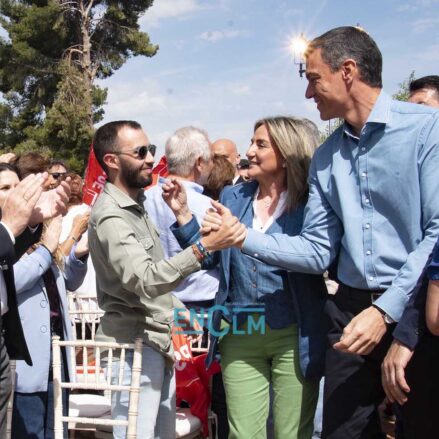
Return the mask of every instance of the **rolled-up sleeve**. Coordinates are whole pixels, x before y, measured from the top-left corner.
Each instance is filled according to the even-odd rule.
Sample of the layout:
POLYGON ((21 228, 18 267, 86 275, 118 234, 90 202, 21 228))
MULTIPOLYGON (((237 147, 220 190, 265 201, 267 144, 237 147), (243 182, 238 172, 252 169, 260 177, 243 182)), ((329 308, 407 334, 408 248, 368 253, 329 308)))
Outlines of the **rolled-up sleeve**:
POLYGON ((343 230, 342 224, 324 196, 317 180, 315 166, 311 166, 309 182, 310 186, 309 197, 305 210, 304 224, 300 235, 292 237, 284 234, 265 234, 249 229, 242 249, 243 253, 272 265, 278 266, 288 270, 314 274, 323 273, 328 267, 337 255, 343 230))
POLYGON ((123 218, 116 215, 102 217, 96 227, 98 244, 102 247, 103 254, 108 255, 108 269, 114 271, 123 288, 138 295, 152 298, 172 291, 184 277, 200 269, 200 265, 191 247, 187 249, 167 260, 161 260, 154 263, 151 252, 155 242, 149 235, 139 240, 130 226, 123 218))

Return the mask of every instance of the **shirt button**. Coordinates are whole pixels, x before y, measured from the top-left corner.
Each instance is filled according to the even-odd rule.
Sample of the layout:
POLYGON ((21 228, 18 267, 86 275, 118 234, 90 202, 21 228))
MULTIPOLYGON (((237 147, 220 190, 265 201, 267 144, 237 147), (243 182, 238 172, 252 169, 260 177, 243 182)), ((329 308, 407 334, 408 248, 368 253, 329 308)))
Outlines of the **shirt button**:
POLYGON ((257 257, 259 256, 258 253, 254 253, 254 257, 258 258, 257 257))
POLYGON ((367 204, 371 203, 370 202, 370 201, 367 197, 365 200, 366 205, 367 204))
POLYGON ((371 255, 371 251, 369 249, 367 252, 366 250, 366 255, 371 255))
POLYGON ((46 333, 47 331, 47 327, 44 325, 43 324, 40 328, 40 330, 42 333, 46 333))
POLYGON ((256 271, 256 266, 253 266, 252 269, 254 271, 256 271))
POLYGON ((367 174, 366 172, 362 172, 361 176, 364 178, 368 175, 367 174))
POLYGON ((256 284, 256 283, 252 283, 252 285, 255 289, 257 285, 256 284))
POLYGON ((370 228, 370 224, 368 222, 366 225, 365 223, 365 228, 368 229, 370 228))
POLYGON ((362 152, 366 151, 366 148, 365 147, 361 147, 361 151, 364 151, 362 152))
POLYGON ((368 280, 369 279, 371 281, 375 280, 374 279, 374 277, 373 276, 369 276, 368 280))
POLYGON ((41 308, 45 308, 47 305, 47 301, 45 300, 41 300, 40 304, 41 308))

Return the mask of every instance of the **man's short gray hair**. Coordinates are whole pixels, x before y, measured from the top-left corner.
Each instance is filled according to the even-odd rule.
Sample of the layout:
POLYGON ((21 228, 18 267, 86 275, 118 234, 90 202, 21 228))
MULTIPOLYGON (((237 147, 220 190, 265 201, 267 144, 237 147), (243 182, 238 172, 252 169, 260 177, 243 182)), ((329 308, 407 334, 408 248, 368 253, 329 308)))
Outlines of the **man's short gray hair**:
POLYGON ((209 161, 212 155, 209 138, 205 130, 191 126, 178 129, 167 141, 165 151, 168 167, 168 171, 172 174, 184 177, 188 176, 191 172, 198 158, 201 157, 204 162, 209 161))

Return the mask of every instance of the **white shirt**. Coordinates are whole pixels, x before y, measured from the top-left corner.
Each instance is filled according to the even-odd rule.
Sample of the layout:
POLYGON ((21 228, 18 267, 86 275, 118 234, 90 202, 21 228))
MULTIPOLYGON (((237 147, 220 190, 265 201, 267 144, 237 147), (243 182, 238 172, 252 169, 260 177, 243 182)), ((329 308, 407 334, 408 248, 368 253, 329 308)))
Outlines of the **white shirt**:
POLYGON ((256 212, 256 206, 257 198, 259 194, 259 186, 255 193, 253 201, 253 214, 254 212, 252 228, 255 230, 262 232, 260 233, 265 233, 275 220, 282 215, 285 210, 287 203, 287 191, 284 191, 280 194, 278 203, 273 213, 269 218, 265 224, 262 223, 256 212))
MULTIPOLYGON (((62 223, 62 228, 59 241, 61 243, 65 241, 70 233, 72 228, 74 218, 79 215, 82 215, 90 211, 90 206, 84 203, 83 204, 72 207, 63 218, 62 223)), ((96 275, 92 260, 90 256, 87 260, 87 272, 82 283, 75 292, 76 294, 86 296, 96 296, 96 275)), ((87 231, 83 234, 85 235, 89 232, 87 231)))

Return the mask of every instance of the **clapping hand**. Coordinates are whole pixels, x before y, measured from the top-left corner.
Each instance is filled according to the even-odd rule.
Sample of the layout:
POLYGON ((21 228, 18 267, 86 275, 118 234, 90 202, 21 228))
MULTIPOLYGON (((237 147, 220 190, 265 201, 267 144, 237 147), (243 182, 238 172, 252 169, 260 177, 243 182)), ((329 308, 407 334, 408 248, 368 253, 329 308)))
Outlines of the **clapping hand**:
MULTIPOLYGON (((30 219, 30 224, 35 225, 40 223, 47 219, 52 218, 56 216, 65 214, 67 210, 67 206, 70 196, 70 176, 66 180, 61 182, 57 188, 41 193, 36 203, 30 219)), ((46 180, 47 177, 47 173, 43 174, 46 180)))
POLYGON ((63 216, 59 215, 48 222, 43 231, 41 239, 42 244, 53 254, 57 248, 59 243, 59 238, 61 233, 62 225, 62 217, 63 216))
POLYGON ((89 254, 88 235, 87 233, 84 233, 81 238, 76 245, 75 250, 75 257, 78 259, 82 258, 87 255, 89 254))
POLYGON ((6 224, 15 237, 21 234, 21 233, 29 223, 36 224, 31 221, 37 201, 38 201, 42 193, 42 186, 47 177, 47 173, 42 174, 31 174, 22 180, 9 194, 2 208, 2 222, 6 224))

